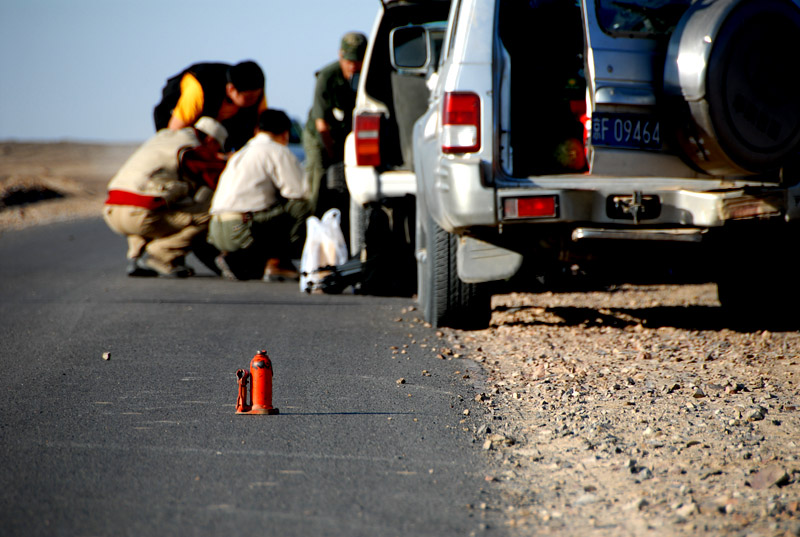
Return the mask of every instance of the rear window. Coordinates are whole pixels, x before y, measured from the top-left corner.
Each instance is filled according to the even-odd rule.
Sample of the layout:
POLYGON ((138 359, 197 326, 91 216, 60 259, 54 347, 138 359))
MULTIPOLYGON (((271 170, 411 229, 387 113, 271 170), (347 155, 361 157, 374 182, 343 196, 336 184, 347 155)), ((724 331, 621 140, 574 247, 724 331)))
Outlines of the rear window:
POLYGON ((671 34, 684 13, 695 0, 596 0, 597 18, 604 32, 616 37, 659 37, 671 34))

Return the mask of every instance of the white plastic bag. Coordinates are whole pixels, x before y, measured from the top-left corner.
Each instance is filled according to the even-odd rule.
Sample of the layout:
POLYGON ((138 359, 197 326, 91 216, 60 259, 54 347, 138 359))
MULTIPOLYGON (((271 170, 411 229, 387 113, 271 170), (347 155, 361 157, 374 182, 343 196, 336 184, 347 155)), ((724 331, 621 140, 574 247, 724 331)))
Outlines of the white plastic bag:
POLYGON ((306 219, 307 234, 301 258, 299 289, 304 292, 312 292, 319 289, 319 284, 330 271, 320 269, 330 266, 337 266, 347 261, 348 255, 346 244, 340 225, 341 215, 339 209, 333 208, 323 214, 322 219, 312 216, 306 219))

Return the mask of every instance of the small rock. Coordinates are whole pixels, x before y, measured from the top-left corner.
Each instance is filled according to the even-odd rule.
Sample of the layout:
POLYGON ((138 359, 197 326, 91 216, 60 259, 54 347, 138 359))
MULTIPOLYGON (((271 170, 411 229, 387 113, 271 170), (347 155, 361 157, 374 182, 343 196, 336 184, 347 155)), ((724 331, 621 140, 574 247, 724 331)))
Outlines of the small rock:
POLYGON ((693 501, 689 503, 684 505, 683 505, 676 510, 676 513, 680 516, 685 518, 700 512, 697 504, 693 501))
POLYGON ((468 416, 469 416, 470 412, 470 410, 468 409, 466 409, 463 411, 463 415, 468 416))
POLYGON ((405 384, 406 381, 405 378, 401 378, 396 381, 396 384, 400 385, 405 384))
POLYGON ((111 353, 109 352, 105 352, 102 354, 102 358, 107 361, 109 361, 111 358, 111 353))
POLYGON ((636 473, 637 477, 642 480, 647 480, 652 479, 653 475, 652 471, 649 469, 645 467, 643 467, 636 473))
POLYGON ((706 395, 703 390, 699 387, 695 387, 694 391, 692 395, 695 398, 701 398, 706 397, 706 395))
POLYGON ((646 508, 650 504, 646 499, 642 498, 629 503, 626 507, 627 510, 633 510, 640 511, 646 508))
POLYGON ((489 441, 496 446, 510 446, 515 443, 514 439, 498 433, 494 433, 489 435, 487 439, 489 441))
POLYGON ((747 409, 743 415, 743 418, 747 421, 760 421, 764 419, 765 410, 761 407, 753 407, 748 409, 747 409))
POLYGON ((598 502, 598 496, 594 494, 588 493, 577 498, 574 502, 574 506, 579 506, 591 504, 598 502))
POLYGON ((784 468, 777 466, 772 466, 753 474, 748 481, 751 488, 758 490, 768 488, 774 485, 780 487, 788 484, 790 477, 784 468))

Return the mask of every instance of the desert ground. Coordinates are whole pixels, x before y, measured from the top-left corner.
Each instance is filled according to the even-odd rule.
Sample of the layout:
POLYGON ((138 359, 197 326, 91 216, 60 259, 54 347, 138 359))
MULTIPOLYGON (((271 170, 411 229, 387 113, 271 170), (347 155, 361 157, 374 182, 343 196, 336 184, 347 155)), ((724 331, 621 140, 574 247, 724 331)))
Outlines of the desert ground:
POLYGON ((6 142, 0 142, 0 233, 33 225, 100 215, 108 181, 124 161, 136 148, 135 144, 107 145, 103 144, 6 142))
MULTIPOLYGON (((481 414, 465 409, 460 426, 470 431, 493 468, 485 477, 496 493, 470 509, 500 511, 512 535, 562 535, 639 536, 648 535, 800 536, 800 332, 729 328, 721 316, 714 284, 699 283, 680 285, 616 285, 581 291, 507 293, 494 296, 492 326, 480 331, 431 330, 432 344, 410 339, 408 345, 425 345, 443 360, 463 360, 459 381, 484 410, 481 414)), ((136 146, 92 144, 0 142, 0 235, 29 226, 100 215, 107 181, 136 146)), ((418 309, 410 305, 396 321, 423 326, 418 309)))

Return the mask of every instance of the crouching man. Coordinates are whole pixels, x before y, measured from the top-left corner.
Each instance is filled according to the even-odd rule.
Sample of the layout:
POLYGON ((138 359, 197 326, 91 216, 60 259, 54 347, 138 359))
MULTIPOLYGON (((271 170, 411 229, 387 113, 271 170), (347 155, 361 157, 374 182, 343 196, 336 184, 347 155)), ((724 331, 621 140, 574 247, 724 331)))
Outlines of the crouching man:
MULTIPOLYGON (((194 126, 176 130, 162 129, 137 149, 110 181, 103 214, 107 225, 115 232, 128 238, 127 275, 132 276, 151 276, 188 277, 195 272, 186 265, 185 257, 191 251, 193 243, 203 246, 209 218, 208 212, 212 191, 225 163, 225 157, 219 153, 227 138, 227 131, 220 123, 210 117, 201 117, 194 126), (184 159, 191 166, 182 166, 184 159)), ((213 267, 213 255, 211 262, 202 260, 213 267)))
POLYGON ((260 114, 256 135, 231 157, 221 176, 212 201, 208 240, 223 253, 217 259, 217 266, 228 279, 261 279, 268 280, 297 279, 298 275, 290 260, 299 258, 302 251, 305 221, 310 213, 308 184, 302 166, 288 147, 291 125, 290 118, 281 110, 267 109, 260 114))

